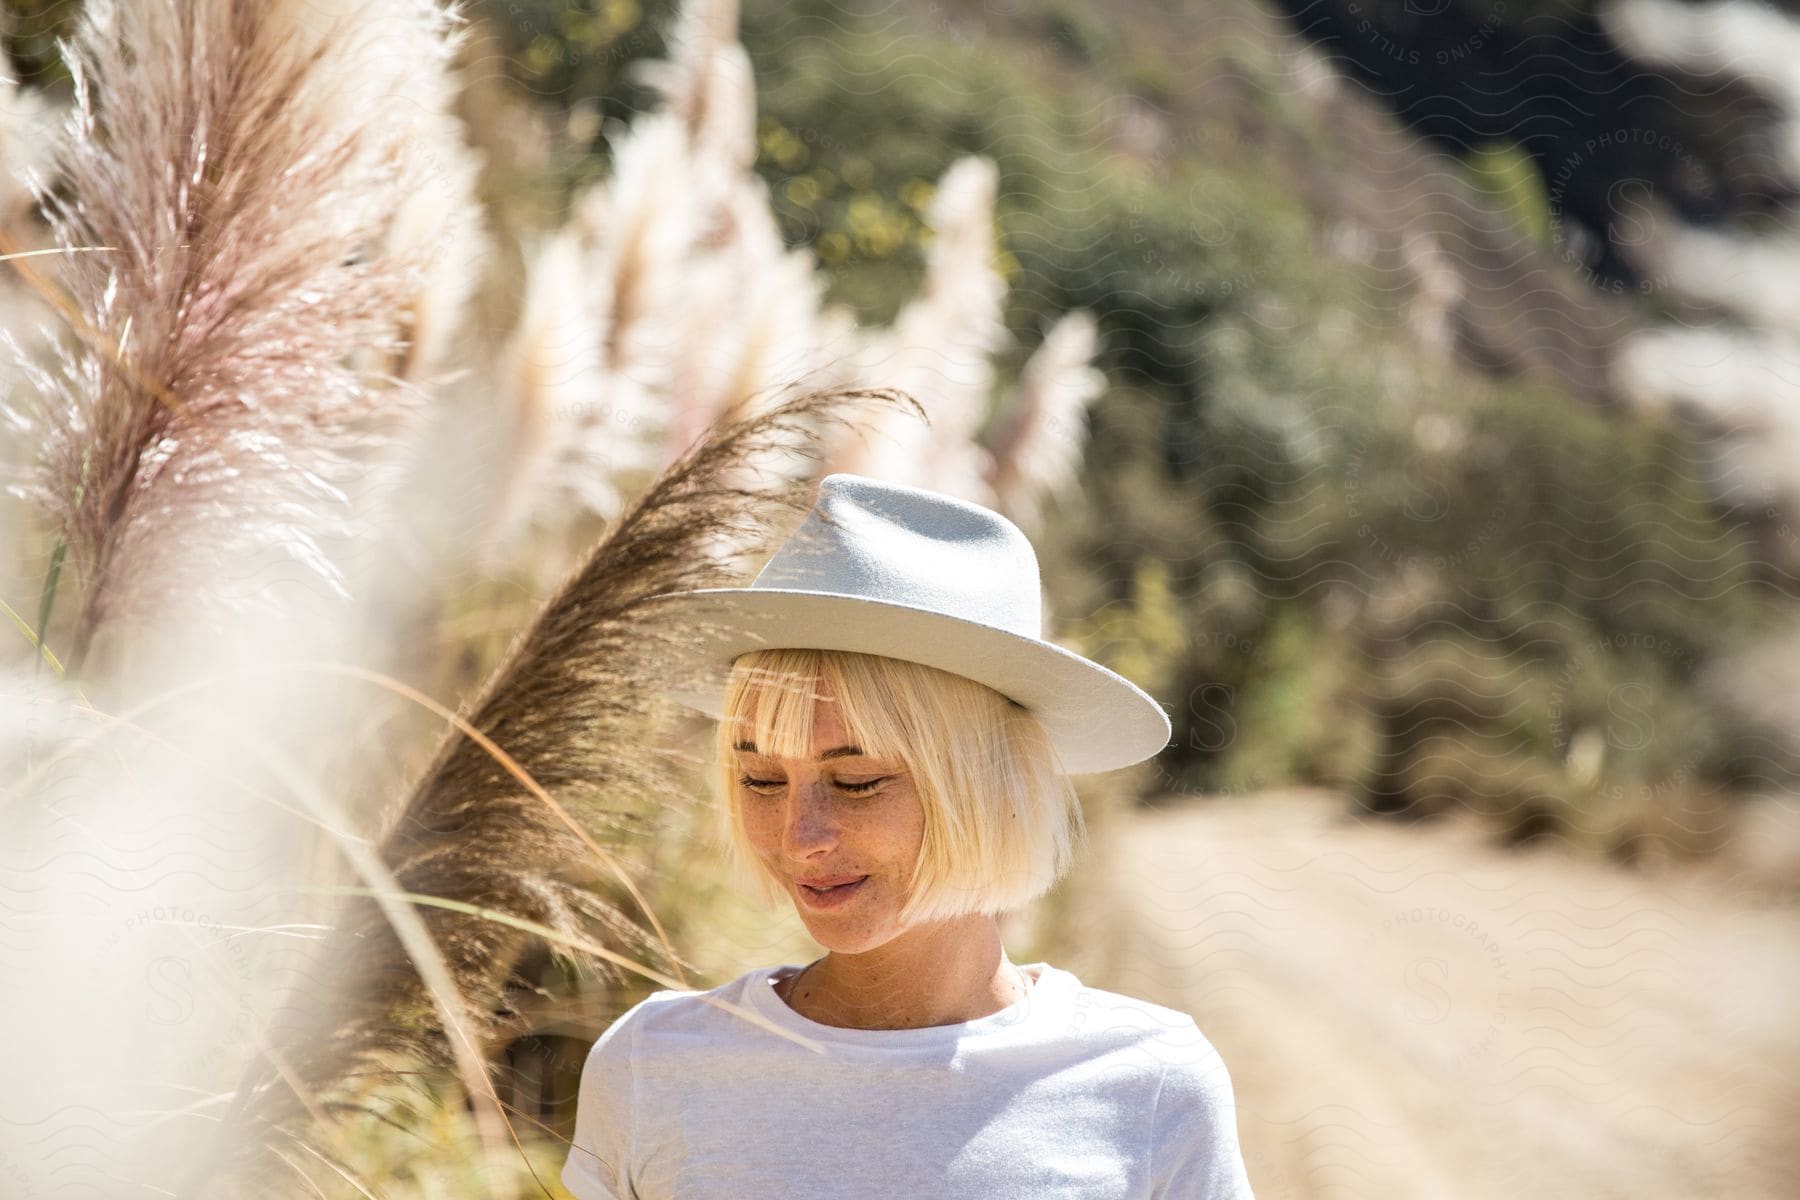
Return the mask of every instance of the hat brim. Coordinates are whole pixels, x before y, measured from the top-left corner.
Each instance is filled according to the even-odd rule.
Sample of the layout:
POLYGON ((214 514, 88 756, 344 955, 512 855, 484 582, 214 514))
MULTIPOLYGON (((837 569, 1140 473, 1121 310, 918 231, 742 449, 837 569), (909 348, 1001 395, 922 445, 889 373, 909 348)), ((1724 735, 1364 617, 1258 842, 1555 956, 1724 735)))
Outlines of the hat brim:
POLYGON ((1043 724, 1068 775, 1089 774, 1122 768, 1151 758, 1169 744, 1172 725, 1161 704, 1125 677, 1053 643, 935 611, 855 595, 769 588, 698 589, 654 598, 673 618, 705 628, 704 648, 679 686, 664 691, 670 699, 717 719, 722 717, 723 690, 732 661, 743 653, 768 648, 804 648, 860 652, 920 663, 978 681, 1026 706, 1043 724))

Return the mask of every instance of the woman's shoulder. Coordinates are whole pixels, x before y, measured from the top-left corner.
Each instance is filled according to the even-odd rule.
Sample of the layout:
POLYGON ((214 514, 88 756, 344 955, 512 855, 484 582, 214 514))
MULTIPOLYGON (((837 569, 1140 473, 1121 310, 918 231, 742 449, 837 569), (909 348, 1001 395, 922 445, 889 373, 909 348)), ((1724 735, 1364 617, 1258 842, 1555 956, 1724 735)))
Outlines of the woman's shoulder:
POLYGON ((1191 1014, 1149 1000, 1084 983, 1068 971, 1058 971, 1067 982, 1072 1008, 1082 1019, 1081 1023, 1097 1032, 1111 1031, 1126 1032, 1172 1044, 1204 1044, 1209 1045, 1191 1014))
POLYGON ((1190 1080, 1212 1080, 1225 1072, 1222 1057, 1191 1014, 1144 998, 1086 984, 1064 971, 1068 988, 1068 1027, 1093 1055, 1108 1055, 1113 1062, 1133 1061, 1159 1078, 1176 1073, 1190 1080))

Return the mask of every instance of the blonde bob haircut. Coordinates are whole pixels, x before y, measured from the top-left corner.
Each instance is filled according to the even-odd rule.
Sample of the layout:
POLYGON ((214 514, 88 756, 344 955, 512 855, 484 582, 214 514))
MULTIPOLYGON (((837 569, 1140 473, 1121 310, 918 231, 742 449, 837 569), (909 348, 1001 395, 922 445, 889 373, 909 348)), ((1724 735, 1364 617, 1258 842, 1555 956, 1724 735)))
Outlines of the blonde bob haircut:
POLYGON ((749 652, 733 661, 716 735, 714 783, 721 838, 736 882, 773 907, 788 896, 749 844, 739 804, 734 743, 748 739, 764 754, 808 759, 820 680, 839 701, 839 718, 865 754, 899 761, 907 768, 923 805, 923 839, 899 919, 907 926, 975 913, 994 914, 1023 906, 1047 891, 1070 866, 1077 843, 1086 833, 1077 794, 1042 726, 1027 709, 986 685, 934 668, 884 656, 812 649, 774 649, 749 652))

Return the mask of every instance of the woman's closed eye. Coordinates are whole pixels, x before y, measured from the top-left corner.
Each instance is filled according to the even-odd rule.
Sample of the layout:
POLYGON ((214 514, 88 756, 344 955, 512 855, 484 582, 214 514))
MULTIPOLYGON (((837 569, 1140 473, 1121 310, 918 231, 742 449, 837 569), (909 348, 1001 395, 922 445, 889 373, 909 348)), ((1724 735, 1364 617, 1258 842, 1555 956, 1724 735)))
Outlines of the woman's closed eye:
MULTIPOLYGON (((772 792, 784 785, 784 781, 779 779, 763 779, 740 773, 738 780, 739 784, 756 792, 772 792)), ((866 781, 853 782, 847 781, 837 781, 836 785, 839 789, 854 794, 863 794, 871 791, 890 777, 879 777, 866 781)))

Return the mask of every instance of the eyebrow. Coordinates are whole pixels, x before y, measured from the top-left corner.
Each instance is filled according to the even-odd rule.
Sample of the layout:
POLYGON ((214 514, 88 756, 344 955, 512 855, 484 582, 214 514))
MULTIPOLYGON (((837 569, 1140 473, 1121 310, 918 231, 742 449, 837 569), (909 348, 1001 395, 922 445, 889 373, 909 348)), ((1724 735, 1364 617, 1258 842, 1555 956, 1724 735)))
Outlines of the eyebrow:
MULTIPOLYGON (((852 745, 845 745, 826 750, 817 759, 821 761, 842 757, 859 756, 864 753, 859 747, 852 745)), ((740 741, 734 744, 735 750, 751 753, 758 753, 754 741, 740 741)))

